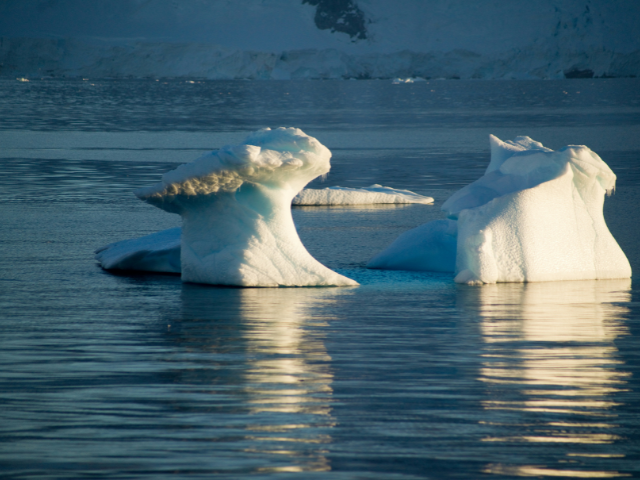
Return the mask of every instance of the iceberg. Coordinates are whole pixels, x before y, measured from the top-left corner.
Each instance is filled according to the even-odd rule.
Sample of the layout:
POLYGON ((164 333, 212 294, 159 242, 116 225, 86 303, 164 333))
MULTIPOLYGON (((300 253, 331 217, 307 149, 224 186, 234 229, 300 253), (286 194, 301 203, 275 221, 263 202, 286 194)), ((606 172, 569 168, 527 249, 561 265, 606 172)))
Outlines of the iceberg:
POLYGON ((252 134, 240 145, 223 147, 163 175, 161 183, 136 190, 135 194, 141 199, 166 211, 182 215, 182 227, 168 230, 137 239, 118 242, 99 249, 96 256, 102 267, 108 269, 134 269, 180 273, 184 282, 251 287, 308 286, 349 286, 358 283, 323 266, 309 254, 300 241, 291 216, 291 200, 312 179, 329 171, 331 152, 317 140, 298 129, 281 127, 274 130, 262 129, 252 134))
MULTIPOLYGON (((97 260, 104 269, 115 270, 143 271, 165 273, 181 273, 181 227, 176 227, 134 239, 118 241, 99 248, 95 252, 97 260)), ((374 185, 365 188, 331 187, 323 189, 304 189, 293 198, 292 205, 305 206, 385 204, 433 204, 433 198, 420 195, 408 190, 395 189, 378 185, 374 185)))
POLYGON ((391 204, 408 204, 412 203, 427 204, 431 204, 435 201, 432 197, 428 197, 417 194, 408 190, 396 189, 375 184, 369 187, 359 189, 346 187, 335 186, 322 189, 303 189, 293 200, 292 204, 304 206, 337 205, 391 204))
POLYGON ((625 255, 607 228, 603 214, 604 197, 615 189, 616 176, 599 156, 584 146, 570 146, 554 151, 527 137, 518 137, 512 141, 504 142, 490 135, 491 159, 484 176, 455 193, 441 207, 447 214, 447 219, 431 222, 405 233, 369 262, 368 268, 403 269, 455 272, 455 282, 471 285, 504 282, 535 282, 544 281, 630 278, 632 269, 625 255))
MULTIPOLYGON (((111 270, 133 270, 166 273, 181 273, 181 228, 177 227, 130 240, 122 240, 102 247, 96 250, 96 258, 104 269, 111 270)), ((323 206, 381 204, 433 204, 433 198, 417 194, 408 190, 396 189, 379 185, 373 185, 365 188, 331 187, 323 189, 304 189, 293 198, 292 205, 303 206, 323 206)))

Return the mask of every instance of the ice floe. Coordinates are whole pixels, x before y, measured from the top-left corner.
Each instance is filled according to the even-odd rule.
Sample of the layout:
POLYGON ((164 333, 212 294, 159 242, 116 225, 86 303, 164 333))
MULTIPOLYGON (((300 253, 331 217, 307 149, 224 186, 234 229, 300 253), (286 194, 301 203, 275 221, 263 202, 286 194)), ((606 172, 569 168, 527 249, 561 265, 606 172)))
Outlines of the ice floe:
POLYGON ((412 203, 425 204, 432 204, 435 200, 431 197, 423 196, 407 190, 396 189, 375 184, 369 187, 356 189, 357 188, 341 187, 338 186, 321 189, 304 189, 294 198, 292 204, 295 205, 317 206, 322 205, 354 205, 377 204, 408 204, 412 203))
POLYGON ((469 284, 622 278, 631 277, 631 269, 628 260, 606 226, 603 214, 604 196, 614 190, 616 176, 599 156, 584 146, 568 146, 554 152, 528 137, 518 137, 513 141, 504 142, 491 135, 491 162, 482 177, 454 194, 441 206, 449 218, 429 223, 403 234, 385 250, 372 259, 367 266, 374 268, 444 271, 455 271, 455 282, 469 284))
POLYGON ((392 84, 406 84, 418 82, 425 82, 426 80, 425 78, 419 77, 412 78, 412 77, 405 78, 401 78, 397 77, 399 78, 395 78, 392 80, 392 84))

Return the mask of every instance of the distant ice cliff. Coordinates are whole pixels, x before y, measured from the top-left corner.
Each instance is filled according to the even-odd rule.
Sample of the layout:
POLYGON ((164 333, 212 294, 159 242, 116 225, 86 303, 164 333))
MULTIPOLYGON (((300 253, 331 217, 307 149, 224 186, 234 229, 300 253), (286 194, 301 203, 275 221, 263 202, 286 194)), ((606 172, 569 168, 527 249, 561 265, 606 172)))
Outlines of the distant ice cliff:
POLYGON ((493 2, 430 0, 279 0, 219 2, 160 0, 145 2, 138 0, 67 0, 59 3, 46 0, 5 0, 0 3, 0 76, 21 77, 70 76, 101 77, 194 77, 216 79, 365 78, 421 77, 426 78, 516 78, 529 79, 640 75, 640 2, 629 0, 543 0, 533 3, 526 0, 500 0, 493 2))

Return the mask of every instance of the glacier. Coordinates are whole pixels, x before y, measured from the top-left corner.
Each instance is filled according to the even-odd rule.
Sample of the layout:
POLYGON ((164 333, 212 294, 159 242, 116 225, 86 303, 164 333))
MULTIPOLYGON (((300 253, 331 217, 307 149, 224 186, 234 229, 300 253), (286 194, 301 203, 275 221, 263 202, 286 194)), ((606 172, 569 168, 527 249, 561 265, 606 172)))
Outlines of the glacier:
POLYGON ((504 142, 490 135, 491 160, 483 176, 454 194, 442 206, 448 218, 428 223, 401 235, 386 249, 374 257, 367 266, 373 268, 455 272, 455 282, 474 285, 504 282, 530 282, 562 280, 612 279, 631 277, 631 267, 625 255, 607 228, 603 214, 604 197, 615 189, 616 176, 599 156, 585 146, 570 146, 554 151, 525 136, 504 142))
POLYGON ((232 79, 454 78, 469 79, 536 79, 640 75, 640 36, 637 27, 640 4, 634 0, 573 2, 562 0, 539 0, 533 8, 527 0, 499 0, 488 4, 466 0, 453 3, 446 0, 404 0, 399 4, 385 0, 281 0, 218 2, 159 0, 144 2, 133 0, 68 0, 60 3, 47 0, 5 0, 0 3, 0 76, 25 78, 58 77, 124 78, 128 77, 232 79))
POLYGON ((184 282, 251 287, 310 286, 350 286, 358 283, 323 266, 309 254, 300 241, 291 214, 291 200, 312 179, 329 171, 331 152, 317 140, 298 129, 281 127, 274 130, 262 129, 250 135, 242 144, 224 147, 164 174, 160 183, 136 190, 135 194, 141 199, 168 212, 182 215, 182 227, 168 230, 137 239, 114 243, 96 251, 96 258, 104 269, 134 269, 180 273, 184 282))

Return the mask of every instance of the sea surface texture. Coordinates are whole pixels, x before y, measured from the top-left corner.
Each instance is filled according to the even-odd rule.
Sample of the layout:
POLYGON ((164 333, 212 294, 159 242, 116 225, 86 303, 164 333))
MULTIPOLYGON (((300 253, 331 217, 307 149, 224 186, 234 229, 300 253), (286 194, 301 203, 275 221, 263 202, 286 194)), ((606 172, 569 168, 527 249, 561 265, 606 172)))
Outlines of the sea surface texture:
POLYGON ((403 232, 444 216, 439 207, 453 192, 481 176, 489 162, 489 133, 505 140, 526 134, 553 149, 582 143, 600 155, 618 176, 616 192, 605 200, 605 220, 636 273, 640 265, 640 79, 587 79, 536 81, 433 81, 394 85, 389 81, 175 81, 93 80, 0 80, 0 475, 3 479, 272 478, 330 479, 517 478, 640 478, 640 292, 636 279, 471 286, 454 284, 452 274, 370 270, 364 265, 403 232), (294 125, 332 150, 332 172, 310 184, 312 188, 339 186, 357 188, 380 184, 435 198, 435 204, 292 208, 302 244, 323 264, 361 284, 343 288, 224 288, 184 283, 176 275, 111 273, 99 269, 92 252, 103 245, 181 225, 180 218, 137 200, 132 190, 159 181, 163 173, 210 150, 237 143, 257 128, 294 125))

